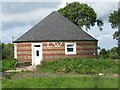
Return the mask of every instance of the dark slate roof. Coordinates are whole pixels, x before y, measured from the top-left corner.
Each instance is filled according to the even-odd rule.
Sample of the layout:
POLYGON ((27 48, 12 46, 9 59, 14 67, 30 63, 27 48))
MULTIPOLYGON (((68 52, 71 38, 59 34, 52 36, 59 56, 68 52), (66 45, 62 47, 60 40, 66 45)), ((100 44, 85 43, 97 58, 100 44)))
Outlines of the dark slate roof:
POLYGON ((75 40, 90 40, 94 41, 95 40, 96 42, 96 39, 91 36, 84 31, 82 30, 77 26, 70 21, 58 12, 56 11, 54 11, 50 14, 40 22, 32 28, 27 32, 24 34, 19 38, 15 41, 13 42, 26 42, 30 41, 28 42, 37 41, 58 41, 62 40, 60 41, 75 40))

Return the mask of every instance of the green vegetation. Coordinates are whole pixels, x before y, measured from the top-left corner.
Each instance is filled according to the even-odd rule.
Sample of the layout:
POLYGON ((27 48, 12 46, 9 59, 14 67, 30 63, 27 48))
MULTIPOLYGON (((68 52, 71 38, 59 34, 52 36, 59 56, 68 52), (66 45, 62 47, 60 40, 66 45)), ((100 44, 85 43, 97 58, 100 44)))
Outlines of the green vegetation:
POLYGON ((78 60, 74 59, 59 59, 61 60, 51 61, 43 61, 41 65, 36 67, 39 69, 36 71, 41 72, 56 72, 54 73, 59 72, 74 73, 90 74, 98 73, 102 72, 100 73, 118 73, 118 62, 114 60, 100 59, 82 59, 78 60))
POLYGON ((2 60, 0 60, 0 73, 2 70, 2 60))
POLYGON ((97 19, 97 15, 93 8, 91 7, 87 4, 76 2, 72 2, 74 3, 69 3, 63 8, 61 8, 57 11, 59 12, 64 16, 70 20, 72 22, 81 28, 83 28, 85 25, 86 29, 86 30, 91 29, 89 28, 95 25, 96 22, 97 24, 97 25, 100 29, 101 30, 103 29, 101 28, 103 25, 103 21, 101 19, 97 19))
POLYGON ((18 61, 16 60, 14 60, 13 57, 14 56, 13 45, 12 43, 8 43, 8 44, 1 43, 0 45, 2 45, 2 60, 0 62, 0 68, 3 70, 1 71, 10 70, 14 68, 14 64, 18 61))
POLYGON ((3 88, 29 88, 27 87, 32 88, 117 88, 118 86, 118 79, 114 77, 97 76, 94 77, 90 76, 70 76, 72 77, 68 76, 54 76, 50 77, 44 77, 46 78, 39 77, 35 78, 37 77, 30 77, 24 78, 17 80, 15 79, 11 80, 3 79, 3 80, 2 84, 3 88))
POLYGON ((101 49, 99 56, 99 58, 108 59, 120 59, 120 54, 119 56, 120 52, 119 50, 120 48, 116 47, 111 48, 113 49, 108 50, 104 49, 105 48, 101 49))
POLYGON ((14 45, 10 43, 6 44, 2 43, 2 59, 5 60, 10 60, 14 58, 14 54, 13 47, 14 45))
MULTIPOLYGON (((120 9, 119 7, 118 11, 115 11, 112 13, 111 14, 109 17, 109 22, 111 23, 111 27, 114 28, 112 29, 119 28, 118 31, 115 32, 113 36, 115 38, 113 39, 120 40, 120 21, 119 23, 120 19, 120 9)), ((119 45, 120 47, 120 44, 119 45)))
POLYGON ((3 71, 8 70, 14 69, 14 64, 18 61, 16 60, 12 59, 14 60, 3 60, 2 63, 2 69, 3 71))

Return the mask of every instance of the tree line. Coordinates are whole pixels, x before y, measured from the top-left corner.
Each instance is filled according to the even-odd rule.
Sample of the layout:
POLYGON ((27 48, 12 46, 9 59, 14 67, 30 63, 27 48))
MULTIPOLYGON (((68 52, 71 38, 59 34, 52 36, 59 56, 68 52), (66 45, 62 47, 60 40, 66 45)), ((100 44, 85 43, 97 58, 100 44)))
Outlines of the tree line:
POLYGON ((119 52, 118 47, 113 47, 112 49, 108 50, 107 50, 104 48, 101 49, 99 55, 98 54, 99 58, 106 59, 120 59, 120 50, 119 52))

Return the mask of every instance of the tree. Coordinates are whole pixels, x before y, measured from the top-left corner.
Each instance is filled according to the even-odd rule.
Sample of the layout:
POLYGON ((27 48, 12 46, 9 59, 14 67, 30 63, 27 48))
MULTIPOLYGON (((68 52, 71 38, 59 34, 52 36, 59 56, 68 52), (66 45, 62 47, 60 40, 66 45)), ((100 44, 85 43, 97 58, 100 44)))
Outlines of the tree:
POLYGON ((83 28, 85 25, 86 29, 86 30, 90 29, 90 27, 95 25, 95 23, 97 23, 97 27, 98 26, 100 30, 102 30, 103 22, 101 19, 97 19, 97 15, 94 10, 94 9, 87 5, 88 4, 82 4, 84 3, 80 4, 79 2, 75 2, 67 4, 64 8, 61 8, 57 11, 59 12, 64 16, 74 23, 75 24, 81 28, 83 28))
POLYGON ((2 60, 2 43, 0 41, 0 60, 2 60))
POLYGON ((118 53, 117 54, 118 47, 113 47, 113 48, 109 50, 103 49, 105 48, 101 49, 101 50, 99 54, 99 57, 101 58, 108 59, 106 58, 113 59, 120 59, 120 57, 118 53))
POLYGON ((113 47, 113 48, 107 51, 109 56, 109 58, 114 59, 120 59, 120 57, 117 52, 118 48, 119 47, 113 47))
MULTIPOLYGON (((109 22, 111 23, 111 27, 114 29, 117 29, 118 27, 118 31, 115 32, 113 36, 113 38, 117 40, 120 41, 120 9, 119 7, 118 11, 115 11, 112 13, 111 14, 109 17, 109 22)), ((119 46, 120 46, 120 45, 119 44, 119 46)), ((120 42, 119 42, 119 43, 120 43, 120 42)))
POLYGON ((101 49, 99 56, 100 58, 104 58, 104 59, 108 58, 108 54, 107 50, 103 48, 104 49, 101 49))

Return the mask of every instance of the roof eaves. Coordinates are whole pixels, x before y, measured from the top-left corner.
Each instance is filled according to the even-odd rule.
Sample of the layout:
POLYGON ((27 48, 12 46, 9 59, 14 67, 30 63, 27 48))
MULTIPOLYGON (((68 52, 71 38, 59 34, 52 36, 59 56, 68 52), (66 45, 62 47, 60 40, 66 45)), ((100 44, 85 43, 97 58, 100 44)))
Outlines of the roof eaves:
POLYGON ((13 41, 13 43, 17 43, 28 42, 49 42, 62 41, 99 41, 96 39, 94 40, 44 40, 32 41, 28 40, 30 41, 13 41))

